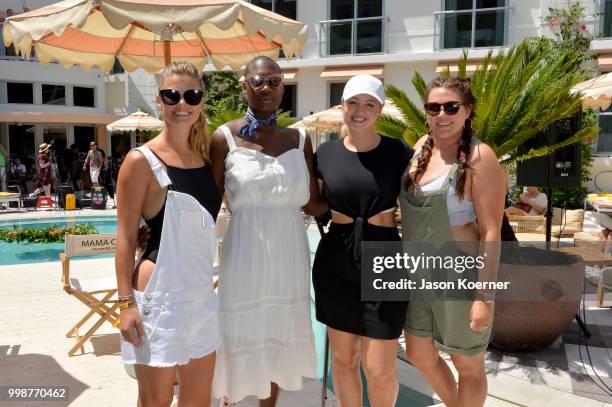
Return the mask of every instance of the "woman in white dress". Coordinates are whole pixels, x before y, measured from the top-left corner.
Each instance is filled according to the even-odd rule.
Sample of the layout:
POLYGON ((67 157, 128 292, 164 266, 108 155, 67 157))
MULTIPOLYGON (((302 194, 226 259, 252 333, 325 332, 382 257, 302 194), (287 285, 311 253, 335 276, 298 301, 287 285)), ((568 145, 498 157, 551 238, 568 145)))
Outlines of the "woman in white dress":
POLYGON ((219 289, 220 306, 219 315, 222 344, 218 351, 213 390, 214 396, 229 402, 237 402, 250 394, 260 398, 260 406, 275 406, 279 389, 301 390, 303 377, 316 377, 316 356, 310 314, 310 254, 306 232, 300 210, 302 206, 307 213, 318 215, 328 210, 312 174, 313 155, 311 141, 302 131, 276 126, 275 113, 281 102, 283 91, 282 75, 279 66, 269 57, 257 57, 246 66, 244 87, 249 107, 246 117, 224 124, 214 134, 211 148, 212 170, 221 193, 226 192, 233 213, 224 240, 219 289))

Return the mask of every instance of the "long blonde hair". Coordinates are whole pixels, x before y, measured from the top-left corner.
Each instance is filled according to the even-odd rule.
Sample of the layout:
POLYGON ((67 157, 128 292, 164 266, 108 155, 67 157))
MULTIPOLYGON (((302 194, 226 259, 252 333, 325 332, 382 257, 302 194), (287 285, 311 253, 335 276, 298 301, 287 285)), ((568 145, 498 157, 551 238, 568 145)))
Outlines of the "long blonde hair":
MULTIPOLYGON (((197 121, 193 124, 190 130, 188 140, 191 148, 198 154, 199 154, 206 163, 210 163, 210 156, 209 154, 211 139, 207 128, 208 126, 204 110, 202 109, 197 121)), ((204 89, 204 84, 199 71, 191 62, 173 62, 169 65, 165 67, 161 74, 160 83, 160 87, 166 77, 174 75, 186 75, 191 77, 199 82, 203 91, 204 89)))

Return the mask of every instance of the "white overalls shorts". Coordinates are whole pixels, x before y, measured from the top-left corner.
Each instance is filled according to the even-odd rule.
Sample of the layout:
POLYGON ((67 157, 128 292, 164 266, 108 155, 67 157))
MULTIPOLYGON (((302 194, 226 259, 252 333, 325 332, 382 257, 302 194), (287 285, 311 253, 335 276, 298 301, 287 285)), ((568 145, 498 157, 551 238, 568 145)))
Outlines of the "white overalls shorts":
POLYGON ((152 275, 144 291, 133 291, 135 301, 142 318, 145 334, 141 346, 137 348, 125 340, 121 340, 122 361, 126 364, 142 364, 155 367, 166 367, 186 364, 192 359, 199 358, 214 352, 220 344, 218 317, 218 299, 213 289, 213 265, 216 248, 215 222, 211 214, 192 196, 171 189, 171 181, 162 164, 147 146, 136 148, 146 157, 157 180, 162 188, 168 187, 159 251, 152 275))

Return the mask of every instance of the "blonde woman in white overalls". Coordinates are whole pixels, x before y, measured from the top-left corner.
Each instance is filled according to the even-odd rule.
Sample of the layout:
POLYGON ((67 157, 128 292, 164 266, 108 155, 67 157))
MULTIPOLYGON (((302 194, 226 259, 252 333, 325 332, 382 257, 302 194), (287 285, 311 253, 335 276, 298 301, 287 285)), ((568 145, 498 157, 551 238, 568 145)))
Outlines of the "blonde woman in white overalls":
POLYGON ((122 339, 121 346, 123 363, 134 365, 139 387, 139 406, 170 406, 173 399, 173 384, 177 372, 179 377, 179 405, 210 406, 212 381, 217 349, 220 342, 217 312, 218 300, 213 290, 212 269, 216 245, 215 218, 220 208, 221 198, 209 168, 209 140, 203 108, 203 84, 199 72, 192 64, 174 62, 163 70, 157 101, 165 126, 157 137, 128 154, 121 168, 118 180, 118 239, 116 261, 122 339), (146 220, 151 233, 142 257, 135 262, 134 255, 141 216, 146 220))

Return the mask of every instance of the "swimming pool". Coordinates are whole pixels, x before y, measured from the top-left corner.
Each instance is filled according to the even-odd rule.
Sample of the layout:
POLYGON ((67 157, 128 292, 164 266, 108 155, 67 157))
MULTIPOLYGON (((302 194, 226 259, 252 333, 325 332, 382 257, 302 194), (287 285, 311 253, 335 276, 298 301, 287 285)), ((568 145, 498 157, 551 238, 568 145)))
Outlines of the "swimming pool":
MULTIPOLYGON (((0 241, 0 265, 8 265, 59 261, 58 254, 64 251, 64 242, 52 243, 9 243, 0 241)), ((116 218, 110 217, 75 217, 73 218, 63 217, 62 218, 28 219, 4 221, 0 222, 0 228, 10 228, 14 225, 21 227, 36 228, 42 228, 55 225, 59 227, 85 223, 90 223, 94 225, 99 233, 116 233, 116 218)), ((110 254, 104 257, 111 257, 114 255, 110 254)))
MULTIPOLYGON (((58 254, 64 251, 64 243, 56 243, 37 244, 29 243, 12 243, 0 242, 0 265, 8 265, 59 261, 58 254)), ((55 225, 60 227, 82 223, 90 223, 94 225, 99 233, 116 233, 116 217, 80 217, 68 218, 29 219, 0 222, 0 228, 10 228, 14 225, 33 228, 40 228, 55 225)), ((407 406, 416 407, 422 407, 434 405, 436 401, 430 397, 408 387, 409 383, 403 383, 400 377, 400 391, 396 406, 401 407, 407 406)), ((317 376, 320 380, 323 375, 323 370, 325 339, 325 326, 315 319, 314 303, 311 309, 312 323, 315 339, 318 367, 317 376)), ((308 229, 308 236, 311 252, 311 260, 313 259, 320 237, 316 230, 308 229)), ((330 370, 328 387, 333 391, 330 370)), ((368 406, 367 397, 364 397, 364 406, 368 406)), ((113 257, 113 254, 109 254, 104 257, 113 257)), ((311 294, 314 299, 314 294, 311 286, 311 294)))

